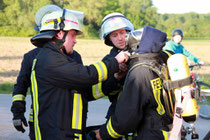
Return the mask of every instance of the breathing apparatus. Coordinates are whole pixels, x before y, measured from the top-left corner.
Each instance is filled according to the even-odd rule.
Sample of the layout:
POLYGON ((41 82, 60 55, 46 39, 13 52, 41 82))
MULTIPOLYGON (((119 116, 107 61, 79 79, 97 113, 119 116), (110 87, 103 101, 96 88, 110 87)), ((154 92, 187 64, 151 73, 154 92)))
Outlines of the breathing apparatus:
POLYGON ((173 139, 176 137, 179 137, 182 126, 182 119, 188 123, 190 123, 193 129, 192 136, 193 137, 198 137, 198 135, 195 130, 194 126, 194 122, 197 120, 199 112, 199 106, 198 106, 196 101, 192 96, 192 91, 191 89, 192 85, 192 81, 191 76, 189 71, 189 67, 187 62, 187 58, 184 55, 180 54, 175 54, 168 58, 167 64, 170 76, 172 81, 180 81, 180 84, 185 82, 186 83, 182 85, 184 86, 180 86, 175 89, 176 105, 175 104, 176 107, 174 115, 173 125, 173 129, 171 130, 171 134, 170 138, 173 139))
POLYGON ((125 37, 126 42, 126 46, 125 50, 127 50, 131 53, 135 51, 136 50, 139 43, 141 39, 143 32, 143 28, 135 30, 134 30, 130 32, 127 32, 126 35, 126 39, 125 37))

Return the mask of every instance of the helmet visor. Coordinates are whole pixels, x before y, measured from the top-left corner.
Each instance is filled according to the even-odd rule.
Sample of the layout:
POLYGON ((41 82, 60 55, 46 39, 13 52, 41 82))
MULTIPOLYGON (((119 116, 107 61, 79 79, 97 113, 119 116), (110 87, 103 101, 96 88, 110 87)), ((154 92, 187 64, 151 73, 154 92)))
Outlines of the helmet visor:
POLYGON ((105 21, 103 23, 101 26, 100 33, 100 39, 102 40, 110 33, 119 29, 122 29, 123 28, 130 31, 133 30, 134 30, 133 24, 126 18, 124 17, 119 16, 121 17, 113 17, 109 18, 105 21))
POLYGON ((69 12, 75 16, 78 20, 79 26, 79 30, 82 31, 83 23, 84 16, 84 12, 78 11, 67 9, 66 8, 66 12, 69 12))

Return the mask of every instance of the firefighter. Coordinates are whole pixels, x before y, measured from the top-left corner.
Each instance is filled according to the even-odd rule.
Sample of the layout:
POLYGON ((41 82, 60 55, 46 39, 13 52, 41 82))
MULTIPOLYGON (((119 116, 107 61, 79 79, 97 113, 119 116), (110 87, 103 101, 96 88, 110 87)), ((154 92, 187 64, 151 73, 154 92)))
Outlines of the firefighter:
MULTIPOLYGON (((102 60, 107 60, 113 58, 121 51, 125 49, 126 49, 126 33, 131 31, 134 30, 133 24, 122 14, 117 12, 116 12, 108 14, 104 17, 101 24, 100 35, 101 40, 104 40, 104 43, 113 48, 109 51, 111 52, 105 56, 102 60)), ((127 70, 127 66, 125 63, 121 63, 123 64, 120 64, 120 72, 114 74, 109 78, 105 81, 103 82, 103 86, 109 87, 110 90, 105 90, 109 93, 108 97, 111 104, 108 109, 107 114, 105 118, 108 120, 111 115, 114 114, 117 99, 119 95, 122 90, 122 88, 127 70), (113 81, 118 84, 113 85, 113 81)), ((95 139, 89 137, 94 137, 93 130, 100 128, 100 126, 96 125, 98 126, 91 126, 87 128, 88 132, 90 131, 91 132, 87 135, 87 139, 95 139)), ((94 86, 98 87, 95 89, 100 89, 100 83, 94 86)))
POLYGON ((81 23, 79 19, 83 19, 83 14, 82 12, 65 9, 62 11, 56 11, 44 15, 41 21, 40 33, 33 37, 30 42, 36 46, 42 48, 36 57, 33 62, 31 77, 33 99, 34 121, 35 138, 38 139, 54 140, 77 139, 86 139, 85 130, 87 114, 87 101, 89 97, 87 90, 91 86, 107 79, 111 75, 119 71, 119 64, 128 61, 128 55, 125 51, 120 53, 114 58, 98 62, 89 66, 85 66, 76 62, 75 60, 68 57, 73 51, 73 48, 76 43, 76 36, 82 33, 81 28, 81 23))
POLYGON ((168 57, 169 52, 165 53, 161 51, 167 40, 167 35, 163 32, 154 28, 147 26, 143 27, 143 32, 141 36, 141 40, 134 53, 130 58, 129 69, 125 81, 124 87, 122 92, 118 99, 114 115, 111 116, 106 124, 101 127, 100 129, 95 131, 98 140, 104 139, 103 140, 114 138, 118 138, 129 133, 134 133, 137 140, 149 140, 147 139, 160 140, 167 139, 169 133, 169 127, 168 125, 172 123, 171 119, 166 113, 166 109, 163 102, 163 98, 162 91, 163 85, 159 75, 152 69, 156 66, 166 62, 165 58, 169 58, 168 57), (154 64, 150 66, 146 66, 150 64, 154 64))
MULTIPOLYGON (((25 130, 23 126, 28 126, 29 123, 29 134, 32 138, 34 132, 33 127, 33 111, 31 106, 31 109, 28 124, 24 115, 24 114, 26 110, 26 104, 25 99, 27 95, 27 91, 31 84, 30 79, 31 71, 33 60, 39 52, 40 50, 40 48, 36 48, 24 54, 23 59, 21 63, 21 66, 19 74, 17 78, 16 83, 14 86, 12 97, 12 103, 11 110, 13 114, 13 124, 17 131, 21 131, 23 134, 25 131, 25 130)), ((62 10, 61 8, 55 5, 46 5, 38 10, 35 17, 35 22, 37 25, 34 29, 37 31, 39 31, 40 25, 40 20, 44 13, 46 13, 58 10, 62 10)), ((77 62, 82 64, 81 56, 75 51, 69 56, 77 61, 77 62)))
MULTIPOLYGON (((119 52, 126 48, 126 43, 125 39, 126 35, 126 32, 130 32, 130 31, 134 30, 133 24, 122 14, 120 13, 115 12, 107 15, 104 18, 101 25, 100 36, 101 39, 104 40, 104 43, 109 46, 112 47, 109 54, 105 56, 102 60, 106 60, 116 56, 119 52)), ((112 77, 107 80, 107 82, 110 80, 117 80, 120 86, 108 96, 111 103, 111 104, 107 113, 106 117, 107 119, 111 116, 110 115, 114 113, 117 98, 122 89, 123 84, 124 82, 124 78, 127 70, 127 66, 125 63, 121 63, 123 64, 120 64, 121 71, 117 73, 115 73, 112 77)))

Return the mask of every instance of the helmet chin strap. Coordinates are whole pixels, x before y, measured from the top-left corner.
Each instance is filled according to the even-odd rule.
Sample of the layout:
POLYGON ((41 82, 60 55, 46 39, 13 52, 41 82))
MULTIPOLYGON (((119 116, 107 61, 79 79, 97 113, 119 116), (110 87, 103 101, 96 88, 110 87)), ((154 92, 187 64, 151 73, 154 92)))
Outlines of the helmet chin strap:
POLYGON ((53 40, 53 42, 54 40, 57 47, 58 45, 58 49, 62 49, 63 53, 67 55, 67 53, 64 45, 63 45, 65 41, 65 39, 68 33, 68 31, 63 31, 65 32, 62 39, 58 39, 54 37, 53 40))
MULTIPOLYGON (((55 41, 56 45, 57 47, 58 45, 58 49, 62 49, 63 53, 67 55, 67 53, 64 45, 63 45, 65 41, 65 39, 68 33, 68 31, 65 31, 63 30, 65 26, 64 22, 65 18, 65 15, 66 9, 64 9, 63 12, 61 19, 61 23, 59 24, 60 28, 60 31, 64 31, 64 34, 62 39, 58 39, 54 37, 53 40, 55 41)), ((58 26, 56 25, 55 25, 56 27, 58 26)), ((57 24, 56 22, 55 24, 57 24)))

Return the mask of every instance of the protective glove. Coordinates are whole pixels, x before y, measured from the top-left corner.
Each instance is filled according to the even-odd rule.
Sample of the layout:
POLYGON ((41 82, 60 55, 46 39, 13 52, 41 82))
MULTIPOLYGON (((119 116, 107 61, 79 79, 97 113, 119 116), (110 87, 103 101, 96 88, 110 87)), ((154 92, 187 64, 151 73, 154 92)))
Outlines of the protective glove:
POLYGON ((23 134, 25 131, 25 130, 23 126, 23 125, 27 127, 28 126, 25 116, 24 118, 25 106, 25 100, 24 102, 22 101, 16 101, 14 102, 13 103, 11 109, 12 114, 13 112, 13 123, 14 127, 18 130, 16 131, 21 131, 23 134))
POLYGON ((14 127, 18 130, 16 131, 21 131, 23 134, 25 132, 25 128, 24 130, 23 125, 27 127, 28 126, 25 116, 24 118, 24 114, 18 116, 21 116, 17 118, 19 119, 16 118, 15 120, 13 117, 13 123, 14 127))

